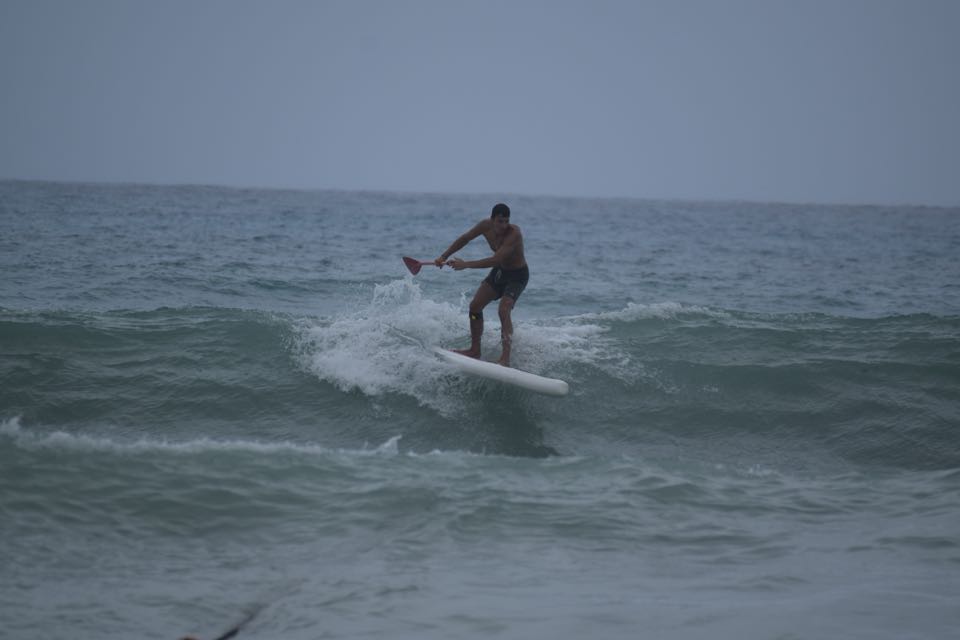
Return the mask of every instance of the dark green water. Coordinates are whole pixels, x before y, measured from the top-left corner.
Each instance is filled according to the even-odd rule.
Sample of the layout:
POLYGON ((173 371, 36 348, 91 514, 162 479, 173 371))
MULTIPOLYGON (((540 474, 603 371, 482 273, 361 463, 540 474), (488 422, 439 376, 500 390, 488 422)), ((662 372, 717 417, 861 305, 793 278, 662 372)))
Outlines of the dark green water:
MULTIPOLYGON (((0 637, 211 637, 256 610, 240 637, 559 637, 806 638, 945 638, 960 622, 954 603, 960 566, 960 266, 960 211, 939 209, 575 200, 530 197, 251 191, 211 188, 6 183, 0 183, 0 409, 0 637), (466 340, 466 304, 484 273, 430 269, 409 277, 399 256, 433 257, 499 200, 508 200, 525 235, 532 277, 515 311, 515 366, 570 382, 571 395, 558 400, 455 375, 430 353, 431 345, 459 346, 466 340)), ((496 356, 497 314, 489 313, 486 356, 496 356)), ((463 255, 482 258, 485 248, 470 245, 463 255)))

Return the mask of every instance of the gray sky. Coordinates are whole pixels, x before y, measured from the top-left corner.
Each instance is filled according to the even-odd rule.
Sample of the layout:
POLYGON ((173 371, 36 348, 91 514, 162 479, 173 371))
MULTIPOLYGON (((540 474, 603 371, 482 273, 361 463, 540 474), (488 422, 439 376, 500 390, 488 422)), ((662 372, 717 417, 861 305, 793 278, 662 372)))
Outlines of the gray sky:
POLYGON ((650 1, 402 0, 325 2, 194 0, 0 0, 0 178, 330 188, 676 198, 960 205, 960 0, 698 0, 650 1))

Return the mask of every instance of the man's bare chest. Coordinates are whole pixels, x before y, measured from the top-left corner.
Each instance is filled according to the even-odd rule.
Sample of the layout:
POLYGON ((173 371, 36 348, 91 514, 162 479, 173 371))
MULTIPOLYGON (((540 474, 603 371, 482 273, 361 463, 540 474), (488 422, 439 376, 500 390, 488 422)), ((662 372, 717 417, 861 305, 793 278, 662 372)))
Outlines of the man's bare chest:
POLYGON ((508 232, 498 237, 493 231, 484 233, 484 236, 490 247, 494 252, 498 251, 504 244, 511 234, 508 232))

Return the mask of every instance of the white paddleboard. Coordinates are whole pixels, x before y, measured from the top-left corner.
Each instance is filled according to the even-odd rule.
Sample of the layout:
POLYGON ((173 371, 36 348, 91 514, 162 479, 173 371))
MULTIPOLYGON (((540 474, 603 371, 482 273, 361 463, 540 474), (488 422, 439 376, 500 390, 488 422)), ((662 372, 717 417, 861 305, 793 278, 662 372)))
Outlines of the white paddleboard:
POLYGON ((458 354, 448 350, 436 347, 435 352, 446 361, 454 365, 462 372, 517 386, 543 394, 558 396, 567 395, 569 388, 567 382, 557 379, 549 378, 512 368, 458 354))

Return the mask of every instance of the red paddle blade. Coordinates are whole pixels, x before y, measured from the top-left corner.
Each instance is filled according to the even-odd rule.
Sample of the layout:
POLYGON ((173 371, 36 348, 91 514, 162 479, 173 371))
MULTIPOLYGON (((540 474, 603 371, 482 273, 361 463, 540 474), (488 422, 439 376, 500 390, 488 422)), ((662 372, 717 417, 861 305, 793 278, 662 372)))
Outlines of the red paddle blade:
POLYGON ((406 266, 410 272, 414 275, 418 274, 424 264, 420 261, 409 257, 403 257, 403 261, 406 266))

